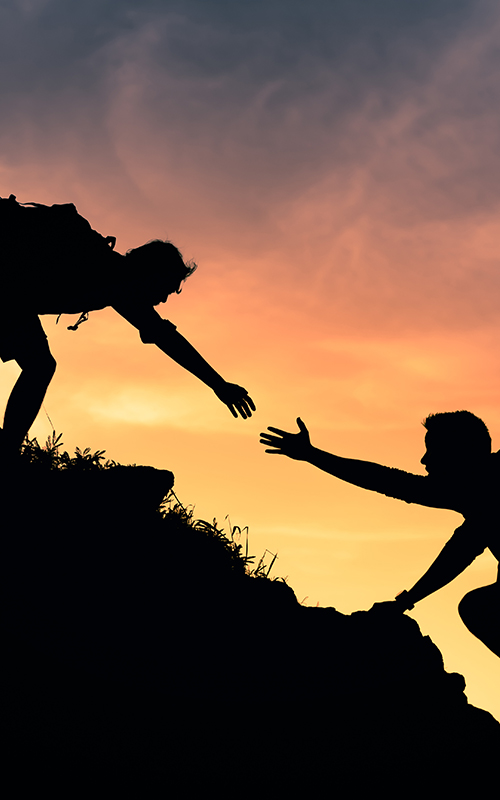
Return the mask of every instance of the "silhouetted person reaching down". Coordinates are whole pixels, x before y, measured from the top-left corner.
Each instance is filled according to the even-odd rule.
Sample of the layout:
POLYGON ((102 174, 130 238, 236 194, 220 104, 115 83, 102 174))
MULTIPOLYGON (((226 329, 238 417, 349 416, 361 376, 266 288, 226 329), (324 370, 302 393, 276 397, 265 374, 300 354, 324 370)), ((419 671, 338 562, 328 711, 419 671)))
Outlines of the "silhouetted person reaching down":
MULTIPOLYGON (((404 611, 412 609, 414 604, 450 582, 487 548, 500 561, 500 529, 498 521, 500 474, 500 453, 491 453, 491 438, 485 423, 467 410, 430 415, 424 422, 426 451, 421 461, 427 470, 428 476, 412 474, 370 462, 340 457, 318 449, 311 444, 308 431, 301 419, 297 419, 299 432, 294 434, 270 426, 261 436, 261 443, 268 447, 266 453, 285 455, 293 459, 305 461, 334 476, 355 485, 412 503, 430 507, 450 509, 461 513, 465 519, 425 574, 409 591, 402 592, 391 605, 404 611)), ((470 591, 459 604, 459 613, 467 628, 493 652, 500 657, 500 567, 497 583, 470 591)))
POLYGON ((114 237, 104 238, 94 231, 73 205, 21 207, 13 197, 1 200, 3 251, 0 293, 0 356, 3 361, 15 360, 22 370, 9 398, 5 413, 3 432, 0 428, 0 450, 5 458, 18 450, 37 415, 57 366, 38 315, 80 314, 80 318, 73 330, 86 319, 89 311, 111 307, 139 331, 142 342, 154 344, 167 355, 210 387, 235 417, 249 418, 256 407, 245 389, 235 384, 226 382, 176 329, 175 325, 160 316, 155 308, 172 294, 180 292, 182 283, 194 270, 196 265, 185 264, 179 250, 168 241, 154 240, 122 255, 113 250, 114 237))

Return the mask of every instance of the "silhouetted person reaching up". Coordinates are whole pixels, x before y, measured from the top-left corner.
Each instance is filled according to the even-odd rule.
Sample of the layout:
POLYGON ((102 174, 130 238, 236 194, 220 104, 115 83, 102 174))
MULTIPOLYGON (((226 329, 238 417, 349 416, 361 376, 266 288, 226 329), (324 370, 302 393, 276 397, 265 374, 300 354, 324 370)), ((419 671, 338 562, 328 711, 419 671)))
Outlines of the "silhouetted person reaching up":
MULTIPOLYGON (((424 422, 426 451, 421 461, 427 470, 428 476, 412 474, 370 462, 340 457, 318 449, 311 444, 308 431, 301 419, 297 419, 299 432, 294 434, 273 427, 261 435, 261 443, 268 447, 267 453, 285 455, 293 459, 305 461, 334 476, 357 486, 420 505, 457 511, 465 517, 465 521, 455 532, 426 573, 409 591, 402 592, 391 605, 404 611, 413 608, 414 604, 449 583, 488 547, 496 559, 500 561, 500 531, 498 524, 500 473, 500 453, 491 453, 491 438, 485 423, 467 410, 430 415, 424 422)), ((467 628, 496 654, 500 657, 500 567, 497 583, 468 592, 459 605, 459 613, 467 628)))
POLYGON ((0 296, 0 356, 3 361, 16 360, 22 371, 9 398, 0 437, 0 451, 6 459, 17 451, 37 415, 57 366, 38 315, 80 314, 80 318, 72 330, 87 319, 89 311, 111 307, 139 331, 142 342, 154 344, 167 355, 210 387, 235 417, 249 418, 256 407, 246 390, 238 385, 226 382, 176 329, 175 325, 160 316, 155 308, 172 294, 180 292, 182 283, 194 270, 196 265, 185 263, 178 249, 168 241, 154 240, 122 255, 114 250, 114 237, 105 238, 91 229, 87 221, 78 214, 74 205, 24 207, 12 197, 0 200, 3 244, 2 285, 0 296))

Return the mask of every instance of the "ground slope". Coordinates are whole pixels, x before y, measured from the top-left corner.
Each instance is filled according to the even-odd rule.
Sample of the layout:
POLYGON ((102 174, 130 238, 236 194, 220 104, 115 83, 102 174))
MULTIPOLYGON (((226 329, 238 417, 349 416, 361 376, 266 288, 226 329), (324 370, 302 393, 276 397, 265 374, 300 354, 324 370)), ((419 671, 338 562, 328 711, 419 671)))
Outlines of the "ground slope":
POLYGON ((5 477, 2 510, 2 599, 4 752, 12 764, 40 759, 45 768, 98 769, 122 775, 137 769, 167 786, 174 777, 196 792, 210 785, 243 788, 248 780, 262 794, 294 790, 315 798, 339 790, 346 792, 415 788, 442 791, 487 786, 496 775, 500 740, 500 725, 490 714, 468 705, 463 677, 446 672, 438 649, 411 618, 381 607, 344 616, 333 608, 303 608, 286 583, 250 576, 234 546, 205 527, 190 527, 177 514, 161 514, 157 507, 174 482, 172 473, 145 467, 112 467, 106 470, 56 471, 25 469, 5 477))

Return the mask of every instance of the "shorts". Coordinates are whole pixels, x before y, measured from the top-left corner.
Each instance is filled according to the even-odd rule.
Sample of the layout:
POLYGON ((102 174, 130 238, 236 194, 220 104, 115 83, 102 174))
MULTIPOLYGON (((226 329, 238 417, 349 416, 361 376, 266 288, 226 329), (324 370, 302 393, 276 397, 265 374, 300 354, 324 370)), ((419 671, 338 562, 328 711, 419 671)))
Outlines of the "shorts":
POLYGON ((24 354, 34 353, 42 348, 45 352, 48 348, 47 337, 37 314, 31 311, 24 311, 20 309, 13 310, 0 307, 0 359, 5 362, 22 358, 24 354))

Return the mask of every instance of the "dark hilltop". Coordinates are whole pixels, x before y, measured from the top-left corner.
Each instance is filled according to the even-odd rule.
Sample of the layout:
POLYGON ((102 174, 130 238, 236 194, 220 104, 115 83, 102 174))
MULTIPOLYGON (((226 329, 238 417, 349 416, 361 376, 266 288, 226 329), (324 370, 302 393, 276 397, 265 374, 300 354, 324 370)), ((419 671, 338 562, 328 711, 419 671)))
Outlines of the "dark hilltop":
POLYGON ((290 585, 265 576, 245 554, 232 529, 226 534, 214 523, 197 521, 171 494, 174 477, 169 471, 104 462, 103 452, 62 453, 55 435, 42 449, 33 441, 25 444, 20 461, 4 476, 2 580, 3 698, 4 758, 20 786, 40 774, 77 781, 83 776, 106 776, 116 784, 138 773, 167 791, 174 781, 186 791, 257 792, 263 796, 293 790, 303 797, 352 796, 379 788, 387 794, 414 789, 436 794, 466 788, 489 791, 497 778, 500 725, 489 713, 468 704, 464 677, 446 671, 440 651, 411 618, 379 608, 344 615, 333 609, 300 606, 290 585))

